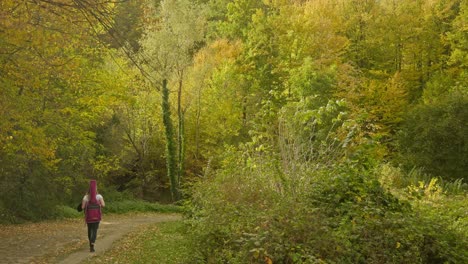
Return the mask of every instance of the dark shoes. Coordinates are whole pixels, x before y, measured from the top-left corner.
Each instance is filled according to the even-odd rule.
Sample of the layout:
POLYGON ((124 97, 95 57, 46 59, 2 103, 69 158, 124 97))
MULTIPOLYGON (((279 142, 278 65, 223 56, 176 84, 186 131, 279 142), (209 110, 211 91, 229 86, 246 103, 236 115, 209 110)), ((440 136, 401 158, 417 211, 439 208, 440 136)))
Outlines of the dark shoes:
POLYGON ((95 252, 94 245, 94 243, 91 243, 90 246, 90 252, 95 252))

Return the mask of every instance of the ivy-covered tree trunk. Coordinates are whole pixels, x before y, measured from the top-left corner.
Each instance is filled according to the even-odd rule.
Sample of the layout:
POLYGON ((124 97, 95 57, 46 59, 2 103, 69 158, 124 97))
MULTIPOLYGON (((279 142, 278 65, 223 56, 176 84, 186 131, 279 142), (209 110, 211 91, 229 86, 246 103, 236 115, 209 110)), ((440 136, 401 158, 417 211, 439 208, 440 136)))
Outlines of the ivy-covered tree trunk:
POLYGON ((181 76, 179 81, 178 96, 178 103, 177 107, 178 115, 178 166, 177 180, 180 185, 181 178, 183 177, 185 158, 185 147, 184 126, 184 113, 182 109, 181 103, 182 91, 182 76, 181 76))
POLYGON ((178 182, 177 176, 176 161, 176 150, 173 136, 174 132, 171 117, 170 105, 169 100, 169 90, 167 86, 167 79, 162 80, 162 107, 163 121, 165 129, 166 141, 166 153, 167 173, 170 183, 171 194, 173 201, 178 201, 180 198, 178 182))

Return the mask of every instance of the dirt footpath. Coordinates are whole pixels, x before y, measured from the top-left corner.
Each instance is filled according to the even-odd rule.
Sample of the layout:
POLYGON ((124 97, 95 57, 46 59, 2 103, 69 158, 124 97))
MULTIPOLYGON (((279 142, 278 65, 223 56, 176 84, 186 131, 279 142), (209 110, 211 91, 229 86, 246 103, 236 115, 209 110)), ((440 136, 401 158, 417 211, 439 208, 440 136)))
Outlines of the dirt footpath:
POLYGON ((134 215, 104 215, 99 227, 97 240, 95 245, 96 253, 90 253, 87 237, 87 228, 82 219, 52 221, 30 224, 26 224, 11 226, 0 226, 0 263, 61 263, 66 264, 79 263, 86 259, 90 258, 103 252, 112 247, 112 244, 126 234, 141 226, 159 222, 173 221, 181 219, 180 215, 174 214, 136 214, 134 215))

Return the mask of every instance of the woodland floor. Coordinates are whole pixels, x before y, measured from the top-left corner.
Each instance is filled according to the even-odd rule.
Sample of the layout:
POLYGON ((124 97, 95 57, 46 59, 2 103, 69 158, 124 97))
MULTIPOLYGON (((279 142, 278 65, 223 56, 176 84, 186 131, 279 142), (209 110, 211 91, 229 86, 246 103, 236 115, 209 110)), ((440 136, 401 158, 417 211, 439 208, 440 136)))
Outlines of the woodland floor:
POLYGON ((96 248, 96 253, 90 253, 89 250, 87 236, 87 228, 82 219, 73 219, 16 225, 6 226, 0 225, 0 263, 61 263, 65 264, 78 263, 97 255, 101 254, 112 247, 113 243, 117 241, 123 236, 137 229, 153 223, 179 220, 181 216, 176 214, 165 214, 145 213, 147 214, 111 215, 104 215, 99 227, 95 248, 96 248))

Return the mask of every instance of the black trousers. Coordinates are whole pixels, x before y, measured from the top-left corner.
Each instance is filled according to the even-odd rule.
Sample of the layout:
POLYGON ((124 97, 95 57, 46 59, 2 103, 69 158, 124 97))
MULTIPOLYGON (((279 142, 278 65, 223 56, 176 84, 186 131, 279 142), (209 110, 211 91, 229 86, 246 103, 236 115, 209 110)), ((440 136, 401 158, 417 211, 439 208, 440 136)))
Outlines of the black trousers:
POLYGON ((97 231, 99 227, 99 222, 94 222, 96 223, 87 223, 88 231, 88 237, 90 244, 94 244, 96 240, 97 236, 97 231))

